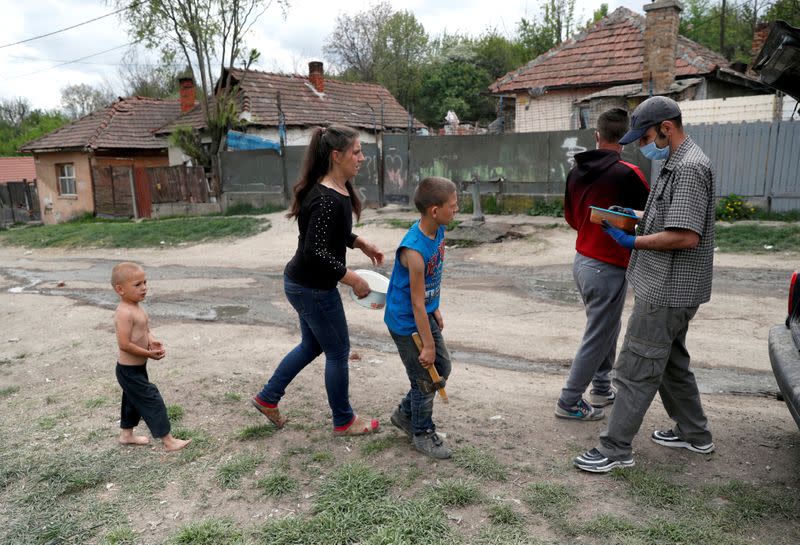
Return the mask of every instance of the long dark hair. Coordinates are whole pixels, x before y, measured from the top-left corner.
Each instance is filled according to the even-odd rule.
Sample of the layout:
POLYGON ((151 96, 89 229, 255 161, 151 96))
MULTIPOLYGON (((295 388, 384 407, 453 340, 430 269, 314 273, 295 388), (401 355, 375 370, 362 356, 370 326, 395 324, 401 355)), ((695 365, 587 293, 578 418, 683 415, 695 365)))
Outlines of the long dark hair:
MULTIPOLYGON (((332 154, 334 150, 344 152, 354 145, 358 137, 358 132, 350 127, 334 124, 326 128, 317 127, 313 130, 310 142, 306 151, 299 178, 293 189, 294 198, 286 217, 293 218, 298 217, 304 198, 308 193, 328 172, 332 166, 332 154)), ((359 220, 362 209, 362 204, 350 180, 346 180, 346 186, 354 213, 359 220)))

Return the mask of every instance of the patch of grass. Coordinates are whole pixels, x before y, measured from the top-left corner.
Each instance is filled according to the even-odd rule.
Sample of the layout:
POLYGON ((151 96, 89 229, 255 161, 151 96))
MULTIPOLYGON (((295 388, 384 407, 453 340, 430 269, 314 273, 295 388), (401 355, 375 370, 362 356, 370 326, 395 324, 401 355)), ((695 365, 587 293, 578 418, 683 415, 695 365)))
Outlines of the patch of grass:
POLYGON ((598 538, 628 535, 633 534, 638 531, 638 527, 629 520, 619 517, 611 515, 601 515, 585 523, 581 524, 580 529, 577 533, 598 538))
POLYGON ((210 518, 197 522, 193 522, 184 526, 166 542, 170 545, 244 545, 246 542, 244 536, 241 531, 237 529, 232 521, 225 519, 218 519, 210 518))
POLYGON ((180 451, 180 456, 181 460, 188 463, 193 461, 204 455, 213 443, 212 439, 205 431, 188 428, 176 428, 172 430, 172 435, 179 439, 191 439, 192 443, 180 451))
POLYGON ((8 397, 18 392, 21 389, 17 386, 11 386, 4 388, 0 388, 0 398, 3 398, 8 397))
POLYGON ((260 439, 272 436, 276 430, 275 426, 271 424, 250 425, 240 430, 236 434, 236 438, 241 441, 260 439))
POLYGON ((447 231, 451 231, 463 222, 460 220, 452 220, 451 222, 447 224, 445 228, 446 228, 447 231))
POLYGON ((507 468, 500 464, 494 456, 490 453, 471 446, 467 446, 457 450, 453 456, 453 462, 458 466, 479 477, 500 481, 506 481, 508 473, 507 468))
POLYGON ((218 468, 216 479, 220 486, 224 488, 238 488, 241 480, 244 476, 253 472, 264 460, 263 456, 255 455, 247 453, 243 453, 235 456, 228 462, 218 468))
POLYGON ((227 207, 223 214, 225 216, 250 215, 259 215, 268 214, 276 212, 284 211, 287 209, 283 206, 272 204, 267 204, 262 207, 255 207, 251 204, 247 203, 237 203, 227 207))
POLYGON ((388 218, 385 222, 389 227, 408 230, 417 220, 409 220, 393 218, 388 218))
POLYGON ((468 542, 472 545, 545 545, 548 543, 528 534, 524 528, 516 526, 502 526, 486 525, 476 537, 468 542))
POLYGON ((45 431, 54 429, 58 423, 58 419, 54 416, 44 416, 37 420, 37 425, 40 429, 45 431))
POLYGON ((528 486, 522 499, 534 513, 541 515, 548 519, 560 517, 567 512, 578 502, 578 498, 572 489, 564 485, 555 483, 540 482, 532 484, 528 486))
POLYGON ((242 401, 242 396, 235 392, 225 392, 222 397, 223 402, 228 403, 237 403, 242 401))
POLYGON ((529 215, 534 216, 563 217, 564 213, 564 205, 562 201, 558 200, 536 200, 528 212, 529 215))
POLYGON ((478 502, 482 499, 482 494, 476 485, 470 482, 459 479, 450 479, 439 482, 431 488, 429 495, 431 501, 438 503, 444 506, 460 507, 473 504, 478 502))
POLYGON ((184 418, 185 412, 182 406, 178 405, 167 405, 167 414, 169 421, 173 424, 179 422, 184 418))
POLYGON ((314 503, 314 511, 318 513, 326 511, 339 511, 354 508, 366 502, 374 501, 385 496, 393 481, 380 472, 359 463, 352 463, 344 465, 326 479, 320 487, 314 503))
POLYGON ((108 402, 108 399, 104 397, 95 397, 97 398, 92 398, 85 400, 83 404, 85 408, 91 409, 92 408, 97 408, 105 406, 108 402))
POLYGON ((136 545, 138 540, 134 531, 129 526, 121 526, 116 528, 113 528, 107 532, 100 543, 102 545, 136 545))
POLYGON ((756 207, 751 216, 753 219, 765 221, 772 221, 795 222, 800 221, 800 210, 794 210, 782 212, 767 211, 763 209, 756 207))
POLYGON ((782 251, 797 251, 800 246, 800 226, 796 225, 778 226, 766 226, 754 224, 737 224, 729 226, 718 225, 716 229, 716 243, 720 250, 724 252, 757 253, 768 253, 782 251))
POLYGON ((0 243, 35 248, 62 247, 129 248, 170 246, 185 242, 198 242, 226 237, 246 237, 251 236, 269 227, 269 223, 250 217, 185 217, 137 222, 125 221, 84 220, 53 225, 30 226, 0 233, 0 243))
POLYGON ((686 488, 672 483, 662 475, 633 468, 625 471, 613 472, 613 477, 625 483, 634 496, 636 500, 650 506, 662 508, 667 508, 685 503, 685 498, 690 495, 686 488))
POLYGON ((297 482, 291 477, 283 473, 277 473, 277 472, 266 476, 258 481, 256 485, 262 492, 268 496, 277 497, 295 490, 298 486, 297 482))
POLYGON ((332 464, 334 460, 334 455, 330 452, 318 451, 311 454, 311 461, 322 464, 332 464))
POLYGON ((521 525, 523 521, 523 517, 508 505, 503 503, 497 503, 489 507, 489 518, 492 523, 496 525, 513 526, 517 526, 521 525))
POLYGON ((778 518, 789 519, 795 517, 800 507, 800 501, 792 494, 785 490, 781 491, 759 487, 738 481, 733 481, 724 485, 711 487, 705 491, 712 497, 724 503, 714 511, 720 525, 728 529, 737 530, 744 530, 751 528, 753 524, 768 519, 774 519, 778 518))
POLYGON ((391 437, 380 437, 376 438, 370 439, 363 443, 361 450, 362 454, 367 455, 367 456, 379 453, 389 448, 394 442, 391 437))

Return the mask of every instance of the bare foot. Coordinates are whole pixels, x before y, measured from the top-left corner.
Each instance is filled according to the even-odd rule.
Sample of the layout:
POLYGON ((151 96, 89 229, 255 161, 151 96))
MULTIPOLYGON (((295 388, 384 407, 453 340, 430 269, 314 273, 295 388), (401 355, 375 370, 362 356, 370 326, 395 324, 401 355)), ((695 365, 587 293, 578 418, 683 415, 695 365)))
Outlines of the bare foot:
POLYGON ((134 435, 132 431, 123 431, 120 435, 118 441, 120 444, 127 445, 145 445, 149 444, 149 438, 145 436, 134 435))
POLYGON ((172 452, 180 450, 187 446, 192 441, 191 439, 185 440, 178 439, 169 434, 161 438, 166 451, 168 452, 172 452))

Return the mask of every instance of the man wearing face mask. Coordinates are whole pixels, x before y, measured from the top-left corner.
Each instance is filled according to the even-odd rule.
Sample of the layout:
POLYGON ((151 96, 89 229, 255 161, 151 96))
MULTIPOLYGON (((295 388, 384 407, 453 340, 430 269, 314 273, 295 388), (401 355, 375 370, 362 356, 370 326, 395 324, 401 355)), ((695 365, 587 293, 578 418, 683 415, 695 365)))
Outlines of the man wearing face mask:
POLYGON ((714 176, 710 160, 683 130, 680 107, 670 98, 656 96, 646 100, 633 111, 630 130, 620 140, 621 144, 637 142, 642 153, 652 160, 666 159, 652 188, 635 236, 607 225, 604 230, 621 246, 633 250, 627 272, 627 280, 633 288, 635 299, 623 345, 615 366, 617 397, 606 429, 600 434, 598 446, 574 459, 574 466, 589 472, 605 473, 616 467, 634 466, 631 444, 657 391, 669 416, 676 423, 672 429, 654 431, 650 438, 659 445, 705 454, 713 452, 714 444, 702 406, 685 341, 689 323, 700 305, 710 300, 714 242, 715 201, 714 176))

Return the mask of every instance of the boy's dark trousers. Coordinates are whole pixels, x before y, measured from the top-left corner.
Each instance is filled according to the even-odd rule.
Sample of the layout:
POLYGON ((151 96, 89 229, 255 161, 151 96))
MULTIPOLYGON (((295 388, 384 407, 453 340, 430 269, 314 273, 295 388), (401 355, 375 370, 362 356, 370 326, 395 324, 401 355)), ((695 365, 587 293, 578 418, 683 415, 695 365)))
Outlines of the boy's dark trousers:
MULTIPOLYGON (((435 425, 432 420, 433 401, 436 392, 436 388, 427 369, 423 367, 419 361, 419 352, 411 336, 398 335, 390 331, 408 375, 411 388, 400 404, 400 410, 411 419, 413 430, 416 435, 435 430, 435 425)), ((434 365, 442 378, 447 379, 451 372, 451 363, 450 356, 439 327, 432 313, 428 317, 436 349, 436 360, 434 365)))
POLYGON ((161 438, 169 434, 171 428, 163 398, 155 385, 149 382, 146 365, 123 365, 116 363, 116 375, 123 392, 122 398, 120 428, 125 429, 134 428, 143 418, 154 438, 161 438))

